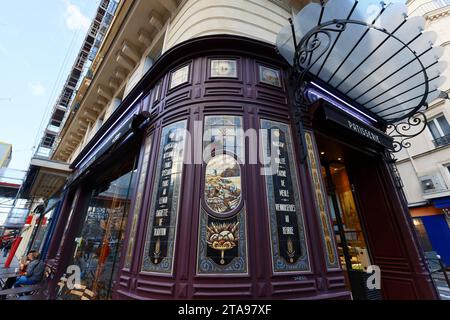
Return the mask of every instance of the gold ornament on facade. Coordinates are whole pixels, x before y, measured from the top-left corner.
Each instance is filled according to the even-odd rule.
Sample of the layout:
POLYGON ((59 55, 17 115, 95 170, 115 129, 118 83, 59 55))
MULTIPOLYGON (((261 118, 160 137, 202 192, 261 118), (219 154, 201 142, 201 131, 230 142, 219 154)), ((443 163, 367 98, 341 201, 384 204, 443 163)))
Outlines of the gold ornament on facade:
POLYGON ((212 222, 207 228, 207 243, 210 248, 221 251, 221 258, 220 263, 225 264, 224 256, 224 252, 233 248, 236 247, 239 239, 238 234, 238 230, 239 222, 231 223, 222 223, 217 225, 212 222))

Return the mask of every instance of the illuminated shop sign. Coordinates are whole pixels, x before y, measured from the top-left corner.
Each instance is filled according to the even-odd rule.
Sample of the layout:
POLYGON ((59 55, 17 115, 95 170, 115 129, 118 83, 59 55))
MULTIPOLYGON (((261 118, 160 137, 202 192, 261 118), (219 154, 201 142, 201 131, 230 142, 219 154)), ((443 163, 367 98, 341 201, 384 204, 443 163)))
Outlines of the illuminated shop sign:
POLYGON ((338 124, 367 139, 371 141, 381 145, 389 149, 393 149, 393 139, 374 127, 371 127, 364 123, 344 113, 337 110, 330 106, 326 105, 324 108, 326 119, 338 124))

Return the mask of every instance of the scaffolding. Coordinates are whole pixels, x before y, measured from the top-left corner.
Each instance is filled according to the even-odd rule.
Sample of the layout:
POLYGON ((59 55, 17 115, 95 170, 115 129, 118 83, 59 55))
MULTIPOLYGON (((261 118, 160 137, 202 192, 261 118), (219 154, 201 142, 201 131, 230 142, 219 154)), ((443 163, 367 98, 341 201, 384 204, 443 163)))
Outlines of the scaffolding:
POLYGON ((88 70, 91 63, 95 57, 107 31, 112 21, 120 0, 102 0, 99 5, 95 16, 92 22, 70 72, 59 96, 53 108, 50 119, 45 129, 41 140, 36 152, 36 156, 50 158, 54 148, 57 137, 68 115, 74 108, 71 104, 74 97, 81 83, 80 79, 84 77, 90 77, 88 70))

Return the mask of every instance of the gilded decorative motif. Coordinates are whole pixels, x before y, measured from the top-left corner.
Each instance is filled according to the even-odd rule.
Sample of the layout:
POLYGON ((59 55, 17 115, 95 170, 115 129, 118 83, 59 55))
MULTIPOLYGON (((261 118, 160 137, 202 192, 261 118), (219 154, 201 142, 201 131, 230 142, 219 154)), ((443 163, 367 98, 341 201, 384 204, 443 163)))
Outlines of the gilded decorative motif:
POLYGON ((328 208, 325 202, 325 198, 323 190, 322 179, 317 153, 313 144, 314 143, 311 132, 305 132, 305 138, 308 155, 308 162, 313 183, 316 207, 318 211, 321 224, 321 228, 323 232, 323 240, 327 255, 327 264, 328 268, 336 268, 339 266, 337 258, 336 248, 334 240, 334 236, 328 213, 328 208))
POLYGON ((142 166, 137 189, 134 207, 133 212, 132 222, 128 244, 127 249, 124 267, 126 268, 130 268, 132 259, 132 253, 134 246, 138 220, 139 220, 139 215, 142 205, 143 196, 148 169, 148 165, 150 157, 150 153, 152 145, 153 136, 149 136, 145 142, 145 146, 142 166))

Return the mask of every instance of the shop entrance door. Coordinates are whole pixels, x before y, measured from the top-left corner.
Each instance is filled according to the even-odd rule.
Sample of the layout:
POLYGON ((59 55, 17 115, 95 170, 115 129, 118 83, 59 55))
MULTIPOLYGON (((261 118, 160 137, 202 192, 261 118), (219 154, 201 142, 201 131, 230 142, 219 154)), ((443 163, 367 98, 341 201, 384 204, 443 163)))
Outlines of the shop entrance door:
POLYGON ((357 202, 358 197, 356 187, 352 182, 350 172, 352 168, 351 163, 352 163, 351 154, 344 146, 336 142, 332 142, 318 134, 317 139, 319 149, 321 157, 322 175, 327 187, 328 199, 341 265, 344 272, 345 280, 348 288, 352 293, 353 299, 358 300, 369 300, 382 298, 378 290, 369 289, 367 285, 367 281, 370 275, 367 271, 372 264, 371 251, 368 245, 360 211, 361 204, 357 202))

